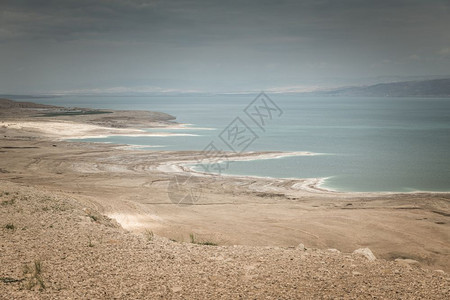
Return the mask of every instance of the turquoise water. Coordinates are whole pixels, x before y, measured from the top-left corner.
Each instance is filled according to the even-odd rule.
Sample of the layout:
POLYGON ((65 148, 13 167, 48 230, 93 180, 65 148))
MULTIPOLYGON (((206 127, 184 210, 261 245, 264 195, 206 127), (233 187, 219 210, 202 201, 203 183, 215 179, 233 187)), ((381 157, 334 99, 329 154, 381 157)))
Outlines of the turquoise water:
POLYGON ((231 174, 297 178, 326 177, 324 187, 345 191, 450 191, 450 98, 314 98, 280 95, 269 95, 284 112, 280 117, 275 117, 264 127, 265 131, 253 124, 243 111, 256 95, 245 96, 177 97, 70 97, 32 100, 37 102, 57 105, 115 109, 154 110, 168 113, 177 117, 177 122, 192 124, 189 129, 167 131, 192 134, 195 136, 155 137, 112 137, 97 139, 86 139, 86 141, 121 143, 153 147, 147 149, 178 150, 202 150, 212 141, 224 151, 229 148, 217 137, 235 117, 239 117, 251 127, 258 137, 246 150, 251 151, 308 151, 324 154, 317 156, 292 157, 231 163, 225 173, 231 174))

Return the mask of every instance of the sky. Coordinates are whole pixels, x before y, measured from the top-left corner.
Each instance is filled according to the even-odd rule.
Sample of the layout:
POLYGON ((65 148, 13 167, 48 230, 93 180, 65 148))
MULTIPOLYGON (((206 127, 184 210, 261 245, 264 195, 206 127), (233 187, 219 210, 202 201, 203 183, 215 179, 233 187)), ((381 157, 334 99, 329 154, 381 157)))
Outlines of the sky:
POLYGON ((241 1, 188 0, 182 1, 102 0, 0 0, 0 94, 23 94, 132 93, 225 93, 255 91, 287 92, 408 79, 450 75, 450 0, 315 0, 241 1))

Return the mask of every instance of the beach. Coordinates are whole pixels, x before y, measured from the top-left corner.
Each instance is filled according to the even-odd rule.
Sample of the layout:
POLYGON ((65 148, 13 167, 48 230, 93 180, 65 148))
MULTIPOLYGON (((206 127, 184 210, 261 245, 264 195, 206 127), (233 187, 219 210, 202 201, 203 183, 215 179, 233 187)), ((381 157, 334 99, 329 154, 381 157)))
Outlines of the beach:
MULTIPOLYGON (((245 176, 222 176, 196 171, 188 166, 202 159, 202 151, 153 151, 127 148, 122 145, 77 142, 64 140, 95 136, 167 134, 173 133, 146 132, 142 128, 166 128, 179 126, 170 115, 159 113, 137 113, 122 111, 117 113, 45 117, 36 118, 35 114, 43 109, 55 110, 55 108, 40 108, 30 105, 25 108, 10 107, 2 109, 0 128, 0 178, 3 190, 28 189, 56 195, 61 199, 70 198, 80 215, 83 208, 98 213, 100 221, 119 229, 103 240, 118 240, 117 244, 126 243, 121 239, 133 240, 151 231, 158 242, 147 247, 159 247, 162 256, 178 255, 182 251, 192 251, 194 260, 201 260, 198 247, 209 247, 190 244, 192 234, 200 241, 220 245, 204 249, 212 261, 227 261, 228 255, 236 257, 235 263, 250 255, 249 261, 268 260, 273 264, 280 257, 280 268, 288 262, 300 243, 307 249, 318 249, 316 254, 308 254, 308 260, 315 256, 321 261, 332 260, 333 271, 345 256, 333 258, 334 252, 351 254, 356 249, 369 247, 377 259, 376 272, 395 275, 398 270, 415 273, 411 278, 424 278, 448 285, 448 275, 437 271, 450 272, 450 194, 425 192, 403 193, 350 193, 327 190, 320 187, 321 178, 294 179, 280 179, 245 176), (202 192, 194 203, 175 203, 171 196, 170 184, 177 178, 192 178, 190 187, 202 192)), ((229 160, 245 160, 314 154, 306 152, 255 152, 229 155, 229 160)), ((165 288, 160 293, 187 292, 182 282, 165 288)), ((3 243, 15 247, 25 247, 21 242, 10 239, 3 230, 3 243)), ((244 277, 253 278, 252 271, 259 264, 249 264, 244 277)), ((366 273, 372 268, 365 260, 360 263, 366 273)), ((222 275, 210 274, 213 282, 219 283, 222 275)), ((437 299, 449 290, 435 289, 437 299)), ((18 215, 9 213, 9 222, 21 223, 12 217, 18 215)), ((12 251, 1 256, 3 266, 12 251)), ((46 242, 58 242, 56 237, 45 237, 46 242)), ((187 267, 183 258, 177 258, 182 268, 187 267)), ((350 278, 359 278, 349 270, 350 278)), ((345 269, 354 263, 344 262, 345 269)), ((138 248, 142 241, 132 242, 138 248)), ((8 262, 13 269, 18 266, 8 262)))

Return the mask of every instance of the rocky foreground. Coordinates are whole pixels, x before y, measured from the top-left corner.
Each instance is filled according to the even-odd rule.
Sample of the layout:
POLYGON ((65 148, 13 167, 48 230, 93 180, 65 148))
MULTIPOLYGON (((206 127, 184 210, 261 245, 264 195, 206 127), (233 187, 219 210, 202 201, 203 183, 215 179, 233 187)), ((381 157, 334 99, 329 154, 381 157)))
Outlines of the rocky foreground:
POLYGON ((448 299, 450 295, 450 277, 442 271, 425 270, 410 262, 388 261, 380 259, 371 260, 368 252, 347 254, 334 250, 305 249, 301 246, 294 248, 207 245, 208 241, 192 239, 192 243, 183 243, 159 237, 148 231, 140 235, 127 232, 114 221, 100 214, 80 196, 12 183, 7 181, 0 181, 0 299, 233 299, 448 299))

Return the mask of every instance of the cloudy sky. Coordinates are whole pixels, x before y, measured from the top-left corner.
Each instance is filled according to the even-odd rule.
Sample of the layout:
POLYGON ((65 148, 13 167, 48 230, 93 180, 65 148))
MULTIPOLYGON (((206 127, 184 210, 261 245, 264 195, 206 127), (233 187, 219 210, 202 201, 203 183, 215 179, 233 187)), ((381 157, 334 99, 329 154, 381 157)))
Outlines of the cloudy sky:
POLYGON ((318 0, 236 1, 188 0, 182 1, 102 0, 0 0, 0 93, 111 92, 163 92, 186 91, 225 92, 256 90, 284 91, 362 83, 372 81, 419 76, 450 75, 450 0, 444 0, 318 0))

